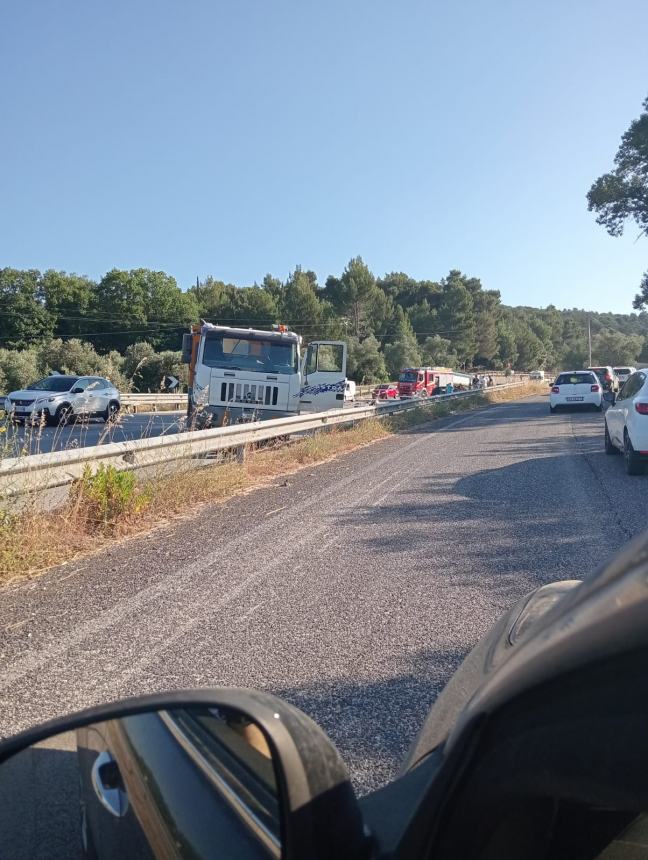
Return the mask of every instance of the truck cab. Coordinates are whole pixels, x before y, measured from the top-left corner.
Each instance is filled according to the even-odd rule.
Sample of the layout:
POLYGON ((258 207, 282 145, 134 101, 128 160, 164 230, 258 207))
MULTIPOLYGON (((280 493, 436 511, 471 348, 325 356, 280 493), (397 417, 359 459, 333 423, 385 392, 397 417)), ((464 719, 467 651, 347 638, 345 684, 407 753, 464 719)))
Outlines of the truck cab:
POLYGON ((239 328, 202 323, 183 337, 183 359, 189 366, 188 413, 193 425, 202 427, 283 417, 305 411, 320 411, 343 406, 346 382, 346 343, 331 341, 318 341, 309 344, 305 356, 301 354, 302 338, 282 325, 271 331, 239 328))

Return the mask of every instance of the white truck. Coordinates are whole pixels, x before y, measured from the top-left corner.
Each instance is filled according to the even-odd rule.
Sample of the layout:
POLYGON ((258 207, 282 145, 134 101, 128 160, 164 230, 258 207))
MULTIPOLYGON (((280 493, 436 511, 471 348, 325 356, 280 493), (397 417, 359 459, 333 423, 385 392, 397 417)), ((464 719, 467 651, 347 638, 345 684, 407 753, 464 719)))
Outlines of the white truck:
POLYGON ((189 365, 188 416, 193 426, 204 427, 283 417, 306 411, 321 411, 342 407, 349 391, 346 375, 347 345, 339 341, 315 341, 310 343, 302 357, 302 337, 283 326, 277 326, 271 331, 215 325, 204 322, 194 326, 183 337, 183 361, 189 365))

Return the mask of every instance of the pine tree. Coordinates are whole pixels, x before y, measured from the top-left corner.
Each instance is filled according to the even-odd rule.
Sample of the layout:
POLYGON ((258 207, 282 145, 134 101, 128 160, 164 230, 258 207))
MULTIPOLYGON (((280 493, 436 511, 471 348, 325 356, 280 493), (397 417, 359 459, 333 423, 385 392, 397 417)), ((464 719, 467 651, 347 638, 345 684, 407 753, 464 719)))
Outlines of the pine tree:
POLYGON ((416 337, 408 318, 400 306, 397 306, 393 325, 394 333, 389 343, 384 348, 385 360, 390 376, 396 377, 403 368, 420 366, 421 358, 416 337))

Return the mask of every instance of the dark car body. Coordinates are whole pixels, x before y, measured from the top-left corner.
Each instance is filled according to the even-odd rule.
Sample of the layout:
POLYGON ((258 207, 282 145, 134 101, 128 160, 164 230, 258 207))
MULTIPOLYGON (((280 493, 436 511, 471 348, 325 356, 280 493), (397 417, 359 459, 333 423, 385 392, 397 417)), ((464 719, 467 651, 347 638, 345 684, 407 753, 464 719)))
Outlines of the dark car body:
POLYGON ((279 835, 277 791, 272 762, 241 742, 223 721, 205 709, 202 714, 181 710, 141 714, 86 727, 77 731, 77 749, 81 782, 82 836, 88 854, 104 860, 184 857, 203 858, 218 856, 217 846, 233 845, 246 846, 244 856, 253 860, 267 860, 278 856, 279 835), (225 799, 234 796, 245 799, 236 809, 225 799))
POLYGON ((611 366, 593 366, 586 369, 588 369, 595 373, 599 380, 604 390, 610 392, 617 392, 619 388, 619 380, 611 366))

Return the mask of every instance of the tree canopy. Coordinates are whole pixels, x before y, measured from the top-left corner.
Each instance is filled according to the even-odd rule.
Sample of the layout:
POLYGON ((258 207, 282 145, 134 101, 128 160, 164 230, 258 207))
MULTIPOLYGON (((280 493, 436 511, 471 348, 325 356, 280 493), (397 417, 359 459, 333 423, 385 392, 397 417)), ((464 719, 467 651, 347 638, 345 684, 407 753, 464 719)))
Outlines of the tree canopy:
POLYGON ((329 276, 322 288, 314 271, 297 266, 282 279, 268 273, 260 283, 242 287, 209 276, 184 290, 166 273, 145 269, 111 270, 96 282, 84 276, 54 271, 0 269, 0 389, 12 388, 15 380, 52 370, 111 375, 138 391, 158 390, 164 375, 182 376, 178 353, 183 330, 200 319, 245 327, 268 328, 281 321, 310 341, 316 339, 345 339, 349 346, 349 375, 360 382, 371 383, 393 378, 403 366, 422 364, 491 369, 579 368, 588 362, 588 320, 592 331, 593 360, 599 364, 633 364, 648 360, 648 313, 617 314, 502 305, 499 291, 485 288, 479 279, 454 269, 438 280, 418 280, 403 272, 393 272, 377 278, 360 256, 349 261, 341 276, 329 276))
MULTIPOLYGON (((627 222, 634 221, 640 229, 640 234, 648 238, 648 97, 643 103, 644 110, 638 119, 634 120, 623 136, 614 160, 614 169, 598 178, 591 187, 587 196, 589 210, 596 212, 596 221, 606 229, 611 236, 621 236, 627 222)), ((636 309, 643 309, 648 303, 648 270, 644 275, 640 285, 640 291, 633 302, 636 309)))

